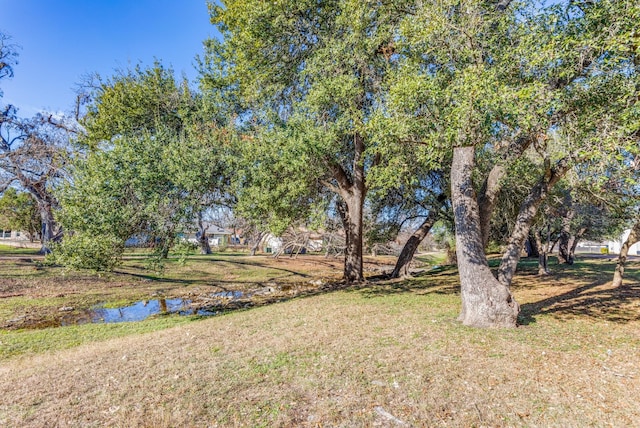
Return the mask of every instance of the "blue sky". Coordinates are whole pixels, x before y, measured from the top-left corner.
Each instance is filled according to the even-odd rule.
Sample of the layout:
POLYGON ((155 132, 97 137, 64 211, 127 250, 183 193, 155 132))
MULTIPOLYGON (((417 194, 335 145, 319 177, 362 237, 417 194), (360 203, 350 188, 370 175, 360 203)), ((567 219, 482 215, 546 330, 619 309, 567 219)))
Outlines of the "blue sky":
POLYGON ((184 73, 192 80, 198 76, 193 65, 195 56, 203 53, 202 41, 217 34, 210 21, 205 0, 0 0, 0 31, 9 34, 15 44, 20 46, 18 64, 14 69, 14 77, 0 82, 4 95, 1 104, 11 103, 18 107, 20 116, 28 117, 41 110, 56 112, 73 110, 76 86, 85 75, 96 72, 103 76, 111 76, 116 69, 132 67, 137 64, 152 65, 155 57, 166 65, 171 65, 178 75, 184 73))

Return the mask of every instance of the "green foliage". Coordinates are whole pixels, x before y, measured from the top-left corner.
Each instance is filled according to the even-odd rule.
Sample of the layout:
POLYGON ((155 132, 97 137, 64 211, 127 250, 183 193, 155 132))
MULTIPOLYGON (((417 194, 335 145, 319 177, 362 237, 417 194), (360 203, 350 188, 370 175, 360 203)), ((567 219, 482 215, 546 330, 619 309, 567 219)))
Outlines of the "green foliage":
POLYGON ((5 230, 16 230, 26 232, 33 238, 39 233, 41 224, 40 216, 37 204, 31 196, 25 192, 18 192, 13 188, 7 188, 0 199, 0 229, 5 230))
MULTIPOLYGON (((138 69, 114 77, 100 84, 88 113, 83 122, 87 133, 79 140, 86 148, 86 155, 77 159, 72 166, 72 178, 58 193, 63 208, 60 217, 67 230, 80 232, 84 236, 111 236, 120 252, 126 239, 134 235, 145 237, 153 247, 152 258, 166 258, 178 232, 193 226, 197 213, 213 203, 223 199, 227 179, 226 148, 224 142, 229 139, 223 128, 216 122, 211 122, 211 106, 205 107, 205 100, 191 91, 186 83, 177 84, 171 71, 157 64, 151 69, 138 69)), ((70 251, 77 249, 84 240, 71 247, 70 251)), ((78 250, 80 255, 89 254, 78 250)))
POLYGON ((85 269, 98 272, 103 271, 110 271, 120 263, 123 250, 123 241, 117 237, 108 235, 96 235, 84 233, 76 233, 71 235, 66 236, 62 242, 53 245, 52 253, 47 256, 46 261, 49 263, 62 265, 70 269, 85 269))
POLYGON ((175 245, 174 245, 172 250, 174 254, 178 257, 178 265, 185 265, 187 258, 191 255, 196 254, 198 249, 198 245, 192 242, 190 242, 184 239, 179 239, 175 245))
POLYGON ((112 78, 104 81, 99 78, 93 85, 98 87, 94 102, 89 107, 83 123, 87 131, 83 143, 95 148, 105 141, 110 141, 116 136, 126 135, 136 137, 155 133, 164 129, 170 129, 180 133, 184 128, 186 121, 193 112, 190 108, 192 101, 190 92, 187 87, 178 88, 171 69, 166 69, 157 61, 153 67, 145 69, 139 66, 134 69, 119 73, 112 78))
POLYGON ((237 209, 240 214, 252 218, 258 218, 276 235, 282 234, 290 224, 299 219, 316 215, 312 209, 318 206, 317 198, 322 195, 321 185, 317 178, 324 174, 321 153, 323 146, 331 137, 316 131, 313 127, 307 128, 303 124, 274 128, 261 133, 256 139, 248 138, 240 143, 242 173, 237 175, 235 193, 238 197, 237 209))
MULTIPOLYGON (((239 156, 242 168, 238 183, 239 210, 246 216, 263 222, 278 235, 295 221, 322 216, 320 209, 325 209, 344 196, 344 191, 355 182, 361 167, 367 180, 375 165, 382 165, 381 156, 400 156, 388 143, 399 137, 379 125, 384 117, 386 81, 395 64, 393 56, 393 37, 402 13, 397 2, 372 4, 348 0, 323 3, 286 0, 273 3, 253 1, 226 1, 224 7, 211 3, 212 21, 224 35, 224 42, 208 41, 208 69, 203 70, 203 83, 206 88, 218 90, 231 85, 233 94, 244 114, 241 125, 247 137, 242 141, 239 156)), ((389 183, 380 172, 380 179, 369 182, 367 189, 389 183)), ((396 166, 412 163, 405 160, 388 160, 396 166)), ((396 169, 394 177, 405 174, 409 168, 396 169)), ((391 177, 393 168, 388 168, 385 177, 391 177)))

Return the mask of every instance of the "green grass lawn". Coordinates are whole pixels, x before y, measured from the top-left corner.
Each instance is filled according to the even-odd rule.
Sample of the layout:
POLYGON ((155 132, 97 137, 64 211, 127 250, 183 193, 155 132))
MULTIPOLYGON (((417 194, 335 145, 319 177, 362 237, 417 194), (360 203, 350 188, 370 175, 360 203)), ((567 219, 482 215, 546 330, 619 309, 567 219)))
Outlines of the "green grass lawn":
POLYGON ((39 249, 29 248, 19 248, 3 244, 0 244, 0 256, 19 256, 34 255, 32 256, 38 255, 39 249))

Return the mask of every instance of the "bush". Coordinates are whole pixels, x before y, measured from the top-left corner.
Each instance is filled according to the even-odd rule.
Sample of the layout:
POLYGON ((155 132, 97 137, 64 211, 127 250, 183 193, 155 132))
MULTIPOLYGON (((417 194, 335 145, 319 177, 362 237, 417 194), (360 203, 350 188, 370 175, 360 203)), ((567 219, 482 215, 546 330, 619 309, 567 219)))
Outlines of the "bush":
POLYGON ((224 252, 228 249, 228 245, 226 241, 221 241, 215 248, 216 252, 224 252))
POLYGON ((111 271, 120 263, 122 254, 124 249, 124 241, 113 236, 98 236, 79 233, 65 236, 62 242, 55 244, 52 249, 52 253, 47 256, 46 261, 50 263, 58 264, 71 269, 86 269, 96 271, 111 271))
POLYGON ((186 264, 187 257, 191 255, 196 254, 199 248, 198 244, 182 239, 177 242, 173 247, 172 251, 178 258, 178 263, 182 265, 186 264))

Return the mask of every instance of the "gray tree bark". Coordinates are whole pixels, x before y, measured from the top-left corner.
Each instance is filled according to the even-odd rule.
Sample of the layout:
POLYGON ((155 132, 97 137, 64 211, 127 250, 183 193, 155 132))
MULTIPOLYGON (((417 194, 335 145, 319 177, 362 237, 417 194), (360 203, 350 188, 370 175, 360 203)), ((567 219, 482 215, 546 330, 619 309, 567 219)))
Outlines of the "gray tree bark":
POLYGON ((344 227, 345 237, 344 279, 347 283, 360 282, 364 281, 363 266, 363 211, 367 188, 365 182, 365 169, 364 165, 365 143, 362 135, 356 134, 353 139, 354 147, 354 155, 351 175, 347 173, 341 165, 333 164, 331 168, 333 177, 337 185, 328 182, 324 183, 327 187, 339 195, 342 200, 338 205, 338 210, 344 227))
POLYGON ((550 228, 551 227, 547 226, 546 234, 546 238, 544 241, 542 236, 543 230, 539 230, 534 231, 534 235, 536 242, 537 247, 539 248, 538 261, 538 275, 549 275, 548 264, 548 256, 551 243, 550 238, 550 228))
POLYGON ((404 245, 390 278, 406 277, 410 275, 408 269, 417 249, 420 244, 428 234, 434 224, 437 220, 439 211, 434 207, 420 226, 414 232, 404 245))
POLYGON ((562 226, 559 237, 558 258, 558 263, 572 265, 574 261, 570 254, 571 242, 571 227, 573 219, 575 215, 575 211, 572 207, 572 198, 570 193, 566 193, 564 200, 564 204, 567 209, 562 219, 562 226))
POLYGON ((345 234, 345 247, 344 276, 345 281, 349 283, 364 281, 363 268, 363 206, 364 198, 358 191, 345 199, 341 213, 345 234))
POLYGON ((491 216, 497 204, 499 194, 502 188, 502 180, 506 173, 506 168, 504 164, 511 162, 521 156, 533 142, 536 134, 532 133, 531 134, 519 139, 507 147, 500 161, 492 168, 484 182, 478 197, 479 213, 483 244, 486 250, 489 241, 491 216))
POLYGON ((258 231, 255 235, 255 241, 252 246, 250 250, 250 255, 254 257, 259 247, 262 240, 266 234, 264 232, 258 231))
POLYGON ((489 242, 491 217, 497 203, 497 198, 502 186, 500 184, 502 179, 506 173, 506 168, 501 165, 495 165, 489 173, 483 184, 482 188, 478 197, 480 224, 482 236, 483 248, 487 248, 489 242))
POLYGON ((626 261, 627 259, 629 250, 632 245, 640 241, 640 221, 634 224, 628 237, 622 245, 616 266, 613 279, 612 286, 615 287, 623 287, 623 279, 626 261))
POLYGON ((569 257, 572 264, 575 260, 575 251, 580 240, 588 230, 589 229, 585 227, 581 227, 575 234, 571 236, 569 243, 569 257))
POLYGON ((497 281, 490 271, 484 251, 480 223, 479 210, 473 184, 472 177, 475 161, 475 147, 454 147, 451 177, 452 200, 456 232, 456 250, 461 287, 462 311, 459 318, 465 325, 477 327, 516 327, 519 310, 519 306, 513 297, 507 286, 497 281))
POLYGON ((510 286, 518 264, 523 246, 536 215, 539 206, 547 196, 550 190, 566 173, 570 167, 569 159, 563 158, 552 168, 547 168, 544 175, 531 190, 521 205, 507 248, 502 258, 498 271, 498 281, 506 286, 510 286))
POLYGON ((56 225, 51 205, 45 201, 38 201, 42 223, 41 240, 41 248, 39 252, 41 254, 47 254, 51 253, 51 245, 56 237, 57 234, 56 225))

